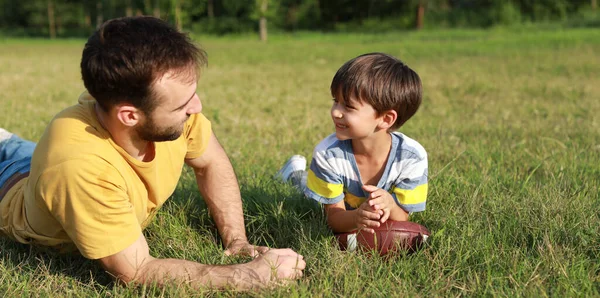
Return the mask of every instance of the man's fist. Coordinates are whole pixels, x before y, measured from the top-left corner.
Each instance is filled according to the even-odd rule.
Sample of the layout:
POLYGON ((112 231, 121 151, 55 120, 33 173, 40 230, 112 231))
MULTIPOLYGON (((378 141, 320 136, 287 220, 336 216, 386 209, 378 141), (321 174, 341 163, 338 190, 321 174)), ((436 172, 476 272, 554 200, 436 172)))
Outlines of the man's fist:
POLYGON ((271 249, 255 258, 249 265, 254 266, 254 271, 258 274, 261 281, 267 286, 279 282, 283 282, 297 279, 303 276, 303 271, 306 265, 302 255, 300 255, 290 249, 271 249))

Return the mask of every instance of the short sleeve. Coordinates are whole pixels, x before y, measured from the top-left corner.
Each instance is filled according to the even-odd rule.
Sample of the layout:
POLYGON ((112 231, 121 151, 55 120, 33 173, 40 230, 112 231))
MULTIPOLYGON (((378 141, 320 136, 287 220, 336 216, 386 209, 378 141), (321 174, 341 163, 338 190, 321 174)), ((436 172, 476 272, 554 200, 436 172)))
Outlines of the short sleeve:
POLYGON ((211 123, 203 114, 200 113, 191 115, 187 122, 186 122, 184 135, 187 141, 187 152, 185 158, 190 159, 196 158, 202 155, 206 149, 212 133, 211 123))
POLYGON ((122 183, 122 177, 116 169, 105 161, 98 158, 90 158, 89 160, 79 159, 65 162, 48 169, 39 177, 36 187, 37 192, 48 208, 50 212, 63 228, 83 256, 89 259, 97 259, 112 255, 121 251, 131 245, 141 235, 141 226, 137 219, 134 209, 122 183))
POLYGON ((399 176, 396 180, 395 184, 392 188, 392 196, 398 205, 406 211, 409 212, 419 212, 425 210, 428 190, 428 168, 427 155, 423 154, 420 156, 413 154, 405 160, 399 176))
POLYGON ((321 203, 328 204, 334 204, 344 200, 344 190, 343 181, 341 175, 335 171, 335 167, 330 164, 324 153, 318 152, 314 152, 312 160, 307 175, 307 186, 304 191, 306 196, 321 203))

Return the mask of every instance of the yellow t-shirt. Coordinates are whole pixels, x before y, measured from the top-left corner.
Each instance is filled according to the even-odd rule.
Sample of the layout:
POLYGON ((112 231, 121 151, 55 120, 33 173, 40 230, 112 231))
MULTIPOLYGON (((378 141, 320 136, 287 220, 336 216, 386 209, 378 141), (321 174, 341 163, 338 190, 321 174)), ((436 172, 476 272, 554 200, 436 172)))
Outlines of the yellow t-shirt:
POLYGON ((183 135, 175 141, 155 143, 155 158, 148 163, 134 159, 111 139, 109 133, 99 124, 94 109, 94 99, 85 92, 79 99, 79 103, 60 112, 47 127, 34 153, 29 177, 21 180, 10 189, 0 203, 0 232, 20 242, 56 247, 64 251, 73 249, 73 243, 83 256, 90 259, 97 259, 115 254, 129 246, 138 238, 157 208, 161 207, 174 191, 180 177, 185 159, 199 157, 206 149, 211 133, 211 123, 201 114, 192 115, 186 123, 183 135))

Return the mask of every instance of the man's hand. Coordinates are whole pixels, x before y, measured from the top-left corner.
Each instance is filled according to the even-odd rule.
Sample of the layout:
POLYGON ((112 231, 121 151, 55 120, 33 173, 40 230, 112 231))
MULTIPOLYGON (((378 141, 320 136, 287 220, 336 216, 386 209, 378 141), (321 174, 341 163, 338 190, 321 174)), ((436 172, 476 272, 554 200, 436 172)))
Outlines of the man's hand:
POLYGON ((380 222, 381 214, 373 209, 369 204, 368 200, 364 202, 356 209, 355 217, 356 227, 370 233, 374 233, 373 227, 374 228, 380 227, 380 222))
POLYGON ((381 215, 379 222, 383 224, 387 221, 390 216, 391 210, 396 204, 393 198, 390 193, 382 189, 372 185, 363 185, 364 190, 370 193, 367 201, 369 206, 371 206, 374 211, 381 215))
POLYGON ((266 253, 269 249, 268 247, 260 246, 256 246, 251 244, 245 240, 236 239, 231 242, 228 246, 224 253, 228 256, 235 255, 244 255, 254 257, 256 257, 261 254, 266 253))
POLYGON ((257 273, 264 284, 268 286, 275 285, 278 283, 285 282, 301 278, 303 275, 303 271, 306 265, 302 255, 300 255, 290 249, 271 249, 259 256, 248 264, 257 273))

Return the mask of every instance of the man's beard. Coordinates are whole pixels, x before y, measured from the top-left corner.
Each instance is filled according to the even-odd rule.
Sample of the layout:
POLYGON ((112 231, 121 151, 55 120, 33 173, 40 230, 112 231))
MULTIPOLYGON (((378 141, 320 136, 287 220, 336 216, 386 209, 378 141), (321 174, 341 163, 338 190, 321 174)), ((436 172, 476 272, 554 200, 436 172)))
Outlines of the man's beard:
POLYGON ((151 142, 159 142, 172 141, 178 139, 181 135, 183 131, 183 124, 179 126, 173 126, 161 129, 156 124, 151 118, 146 118, 149 120, 141 126, 136 129, 138 136, 143 140, 151 142))

